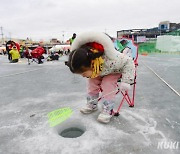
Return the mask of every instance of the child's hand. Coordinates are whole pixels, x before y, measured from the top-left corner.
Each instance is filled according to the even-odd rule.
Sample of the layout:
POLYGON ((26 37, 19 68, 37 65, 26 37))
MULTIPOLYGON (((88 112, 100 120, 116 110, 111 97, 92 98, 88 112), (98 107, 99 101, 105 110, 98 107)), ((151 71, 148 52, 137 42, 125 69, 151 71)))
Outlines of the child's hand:
POLYGON ((123 82, 121 82, 120 85, 120 90, 123 91, 127 91, 131 89, 130 84, 123 82))

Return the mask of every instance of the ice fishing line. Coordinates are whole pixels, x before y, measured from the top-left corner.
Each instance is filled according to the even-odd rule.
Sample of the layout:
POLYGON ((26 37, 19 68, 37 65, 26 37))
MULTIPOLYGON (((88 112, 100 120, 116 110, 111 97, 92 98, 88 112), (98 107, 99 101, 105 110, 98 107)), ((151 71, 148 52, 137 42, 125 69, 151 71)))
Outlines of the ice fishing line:
MULTIPOLYGON (((53 127, 61 123, 69 118, 71 117, 69 116, 71 116, 73 112, 71 108, 67 107, 63 108, 57 109, 48 113, 48 121, 50 125, 50 127, 53 127)), ((95 99, 91 100, 91 102, 96 101, 94 100, 98 100, 104 97, 105 96, 110 95, 112 93, 117 92, 117 90, 113 90, 115 91, 112 91, 95 99)))
POLYGON ((161 77, 151 68, 144 63, 143 63, 146 67, 152 71, 155 75, 169 87, 173 92, 179 96, 180 96, 180 94, 169 84, 161 77))

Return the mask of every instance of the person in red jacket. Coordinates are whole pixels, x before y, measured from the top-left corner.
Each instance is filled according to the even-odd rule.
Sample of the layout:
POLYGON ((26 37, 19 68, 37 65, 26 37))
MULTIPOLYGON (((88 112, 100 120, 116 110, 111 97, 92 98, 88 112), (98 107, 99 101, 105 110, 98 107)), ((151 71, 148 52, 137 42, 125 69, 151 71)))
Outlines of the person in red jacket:
POLYGON ((12 47, 15 46, 16 46, 16 47, 19 52, 20 48, 19 44, 14 42, 15 41, 9 40, 6 44, 6 49, 8 56, 8 60, 11 61, 12 59, 11 54, 9 54, 10 50, 12 50, 12 47))
POLYGON ((41 46, 39 46, 36 48, 31 52, 32 58, 34 58, 38 59, 38 64, 42 64, 43 63, 42 59, 44 59, 44 56, 43 55, 45 52, 44 48, 41 46))
POLYGON ((13 41, 12 42, 10 48, 12 49, 13 46, 16 46, 18 51, 20 51, 20 45, 17 43, 13 41))

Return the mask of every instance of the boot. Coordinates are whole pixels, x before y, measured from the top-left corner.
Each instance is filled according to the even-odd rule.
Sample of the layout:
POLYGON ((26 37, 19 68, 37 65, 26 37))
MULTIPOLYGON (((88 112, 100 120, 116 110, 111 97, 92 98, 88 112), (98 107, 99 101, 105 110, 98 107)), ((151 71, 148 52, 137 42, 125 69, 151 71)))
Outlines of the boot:
POLYGON ((113 107, 114 105, 114 101, 109 100, 105 100, 103 103, 103 109, 99 116, 98 116, 97 120, 102 123, 109 123, 111 118, 112 118, 113 107))
POLYGON ((87 103, 85 107, 84 105, 84 107, 80 109, 80 112, 84 114, 89 114, 97 110, 98 110, 98 100, 99 94, 98 94, 94 96, 92 96, 88 95, 87 98, 87 103))

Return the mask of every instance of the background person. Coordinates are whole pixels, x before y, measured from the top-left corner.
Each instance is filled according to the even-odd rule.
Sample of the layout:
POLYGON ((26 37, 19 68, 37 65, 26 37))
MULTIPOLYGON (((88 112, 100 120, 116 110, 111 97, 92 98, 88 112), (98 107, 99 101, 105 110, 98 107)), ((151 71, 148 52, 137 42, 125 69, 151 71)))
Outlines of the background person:
POLYGON ((12 60, 11 59, 10 63, 17 63, 19 61, 20 55, 18 50, 16 46, 14 45, 12 48, 12 50, 10 50, 9 54, 11 54, 12 60))
POLYGON ((76 33, 73 33, 73 36, 69 39, 70 43, 70 46, 72 44, 76 37, 76 33))

